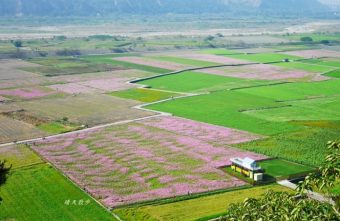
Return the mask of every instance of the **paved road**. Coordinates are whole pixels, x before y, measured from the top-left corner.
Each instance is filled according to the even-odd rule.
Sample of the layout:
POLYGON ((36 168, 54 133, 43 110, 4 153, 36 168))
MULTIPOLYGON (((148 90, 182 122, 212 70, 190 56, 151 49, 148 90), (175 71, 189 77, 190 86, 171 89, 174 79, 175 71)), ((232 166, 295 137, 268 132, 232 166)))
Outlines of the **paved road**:
MULTIPOLYGON (((335 202, 329 198, 328 198, 323 195, 322 194, 310 191, 306 191, 308 197, 310 197, 312 199, 316 200, 320 202, 324 202, 331 203, 329 204, 335 205, 335 202)), ((293 183, 288 180, 281 180, 283 181, 278 181, 277 183, 288 188, 295 190, 297 187, 297 185, 293 183)))

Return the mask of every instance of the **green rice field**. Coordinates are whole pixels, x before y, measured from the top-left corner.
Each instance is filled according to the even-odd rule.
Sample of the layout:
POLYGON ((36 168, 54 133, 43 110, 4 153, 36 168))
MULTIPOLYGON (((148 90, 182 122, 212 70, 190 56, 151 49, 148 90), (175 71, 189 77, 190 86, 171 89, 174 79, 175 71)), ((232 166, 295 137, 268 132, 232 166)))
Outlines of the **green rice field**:
POLYGON ((285 62, 281 63, 278 63, 274 65, 290 69, 307 71, 310 72, 320 73, 324 73, 330 71, 334 69, 333 67, 316 64, 313 63, 313 64, 298 62, 285 62))
POLYGON ((222 91, 204 95, 184 98, 148 106, 147 108, 171 113, 177 116, 218 125, 228 127, 244 130, 259 134, 270 135, 286 131, 292 131, 297 130, 299 126, 284 122, 276 122, 264 120, 259 118, 248 115, 242 112, 248 110, 282 107, 282 104, 276 102, 272 99, 250 94, 232 91, 222 91))
POLYGON ((324 74, 324 75, 329 77, 340 78, 340 69, 336 69, 338 70, 331 71, 324 74))
POLYGON ((315 64, 325 66, 331 67, 340 68, 340 59, 328 58, 326 59, 312 59, 301 61, 301 62, 309 64, 315 64))
POLYGON ((1 188, 0 194, 3 200, 1 204, 0 220, 38 221, 44 216, 44 220, 59 221, 76 221, 80 220, 91 221, 95 220, 110 221, 114 220, 111 214, 104 209, 81 190, 69 181, 58 172, 50 166, 45 164, 41 164, 23 169, 13 170, 10 175, 7 182, 1 188))
POLYGON ((340 96, 329 96, 331 97, 326 97, 311 99, 301 100, 282 102, 281 103, 287 105, 283 107, 279 108, 247 111, 243 113, 245 113, 252 116, 270 121, 280 121, 301 120, 340 120, 340 116, 339 112, 340 106, 340 96))
POLYGON ((229 57, 237 59, 246 60, 256 62, 265 63, 276 62, 280 62, 284 60, 285 59, 294 60, 301 59, 301 57, 289 55, 282 54, 276 53, 260 53, 256 54, 242 54, 226 55, 229 57))
POLYGON ((339 140, 340 128, 340 121, 296 121, 295 124, 300 125, 307 126, 307 128, 293 132, 287 132, 272 136, 264 139, 242 144, 236 145, 239 148, 264 154, 268 156, 279 157, 287 160, 312 166, 318 166, 322 163, 324 158, 327 154, 327 149, 326 145, 329 140, 339 140))
POLYGON ((197 72, 188 71, 182 73, 171 75, 161 77, 148 80, 140 81, 137 83, 150 86, 152 88, 177 92, 202 92, 219 90, 228 89, 239 87, 245 87, 255 85, 259 85, 264 84, 271 81, 252 80, 221 76, 217 75, 205 74, 197 72))
POLYGON ((224 193, 188 200, 165 204, 137 207, 125 208, 114 210, 113 212, 117 213, 121 218, 127 221, 132 221, 136 220, 143 221, 165 221, 169 220, 176 221, 184 221, 207 220, 218 217, 226 212, 226 210, 230 204, 234 203, 241 202, 250 195, 253 197, 259 197, 270 190, 277 191, 289 191, 289 190, 278 185, 270 185, 268 186, 264 186, 240 190, 232 191, 224 193))
POLYGON ((240 92, 258 96, 274 99, 278 101, 293 100, 300 99, 304 99, 316 97, 320 97, 336 95, 340 94, 340 80, 327 80, 329 81, 311 82, 312 83, 307 82, 293 83, 266 86, 262 87, 256 87, 238 90, 240 92))

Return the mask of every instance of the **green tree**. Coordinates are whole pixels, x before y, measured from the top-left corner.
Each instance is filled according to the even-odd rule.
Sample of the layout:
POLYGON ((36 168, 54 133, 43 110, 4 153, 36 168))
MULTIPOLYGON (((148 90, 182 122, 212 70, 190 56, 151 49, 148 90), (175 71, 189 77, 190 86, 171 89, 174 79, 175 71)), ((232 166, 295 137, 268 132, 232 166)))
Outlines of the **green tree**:
POLYGON ((21 48, 22 46, 22 41, 20 40, 15 40, 14 42, 13 40, 13 45, 17 48, 21 48))
POLYGON ((339 207, 339 195, 332 194, 330 190, 337 185, 339 185, 340 177, 340 151, 340 142, 328 142, 328 148, 330 152, 326 157, 324 164, 319 167, 318 172, 312 173, 305 178, 305 180, 300 182, 295 194, 284 192, 267 192, 262 198, 256 199, 250 198, 241 203, 233 204, 228 208, 227 215, 219 219, 222 221, 251 221, 255 220, 268 221, 274 220, 279 221, 297 221, 304 220, 308 221, 331 220, 340 220, 339 207), (336 203, 332 204, 318 201, 309 198, 305 193, 310 190, 319 190, 332 199, 336 203))
POLYGON ((330 41, 328 40, 322 40, 319 42, 326 45, 330 44, 330 41))
POLYGON ((303 42, 313 42, 313 38, 311 37, 305 36, 307 37, 302 37, 299 39, 303 42))
MULTIPOLYGON (((6 163, 6 161, 0 161, 0 186, 4 184, 6 182, 9 172, 11 168, 11 166, 7 166, 6 163)), ((0 203, 2 200, 1 195, 0 197, 0 203)))

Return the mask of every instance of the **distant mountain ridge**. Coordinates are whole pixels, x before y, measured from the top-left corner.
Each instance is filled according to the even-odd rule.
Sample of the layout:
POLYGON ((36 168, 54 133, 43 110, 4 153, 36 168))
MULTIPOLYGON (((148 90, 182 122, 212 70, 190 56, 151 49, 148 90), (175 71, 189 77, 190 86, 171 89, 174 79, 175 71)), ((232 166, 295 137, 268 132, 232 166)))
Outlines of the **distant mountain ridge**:
POLYGON ((39 16, 76 16, 99 15, 107 15, 117 13, 138 13, 143 14, 166 13, 222 13, 226 12, 241 13, 246 11, 251 12, 292 13, 302 13, 302 14, 329 10, 328 5, 332 3, 332 0, 0 0, 0 16, 28 15, 39 16))

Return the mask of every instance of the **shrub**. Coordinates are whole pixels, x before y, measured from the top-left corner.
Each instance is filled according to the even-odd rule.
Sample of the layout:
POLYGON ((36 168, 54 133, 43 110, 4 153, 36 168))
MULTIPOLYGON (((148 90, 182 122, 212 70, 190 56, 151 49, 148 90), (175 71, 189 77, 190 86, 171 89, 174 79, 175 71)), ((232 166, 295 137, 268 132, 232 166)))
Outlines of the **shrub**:
POLYGON ((15 47, 17 48, 21 48, 22 46, 22 41, 20 40, 16 40, 12 42, 15 47))
POLYGON ((62 49, 64 50, 60 50, 56 51, 56 55, 61 56, 77 56, 81 55, 81 52, 79 50, 73 49, 62 49))
POLYGON ((313 39, 311 37, 305 36, 306 37, 302 37, 299 39, 303 42, 313 42, 313 39))

